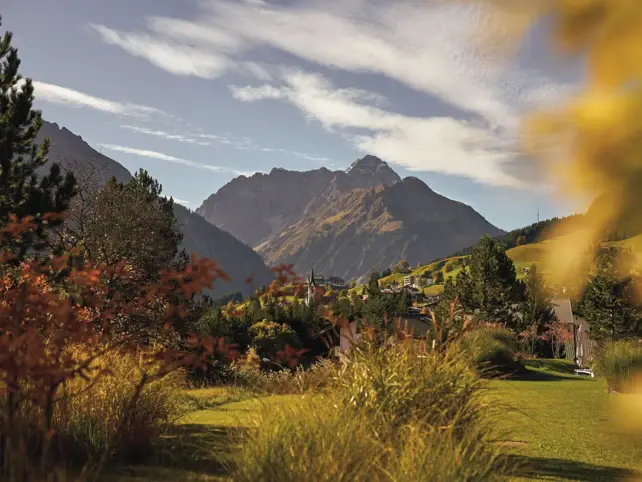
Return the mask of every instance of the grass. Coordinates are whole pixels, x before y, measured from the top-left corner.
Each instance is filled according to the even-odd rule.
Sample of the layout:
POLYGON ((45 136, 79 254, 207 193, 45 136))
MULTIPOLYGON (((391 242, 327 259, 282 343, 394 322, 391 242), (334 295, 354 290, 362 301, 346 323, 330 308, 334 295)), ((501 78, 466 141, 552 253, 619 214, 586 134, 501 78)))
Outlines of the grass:
MULTIPOLYGON (((492 396, 514 408, 513 412, 508 412, 504 421, 504 428, 512 433, 511 440, 506 443, 514 457, 525 465, 518 480, 579 480, 584 481, 617 480, 622 477, 633 476, 632 471, 642 469, 642 445, 618 428, 610 409, 610 399, 603 380, 578 377, 572 374, 573 364, 559 360, 528 361, 529 375, 519 380, 492 381, 492 396)), ((642 471, 635 476, 642 477, 642 471)))
MULTIPOLYGON (((608 395, 604 380, 573 376, 573 364, 563 360, 535 360, 526 362, 530 372, 520 379, 491 381, 488 396, 499 404, 513 407, 503 418, 501 429, 511 435, 501 442, 521 467, 517 481, 606 481, 642 477, 642 444, 634 440, 616 425, 609 403, 614 395, 608 395)), ((197 410, 182 418, 175 434, 164 441, 173 455, 152 466, 127 468, 106 478, 109 482, 116 481, 166 480, 209 481, 230 480, 224 471, 225 459, 234 446, 234 435, 241 433, 249 426, 254 415, 264 408, 280 409, 299 402, 310 395, 279 395, 238 400, 197 410)), ((223 395, 226 389, 217 389, 213 394, 217 400, 232 399, 240 394, 223 395)), ((203 389, 203 398, 213 393, 203 389)))

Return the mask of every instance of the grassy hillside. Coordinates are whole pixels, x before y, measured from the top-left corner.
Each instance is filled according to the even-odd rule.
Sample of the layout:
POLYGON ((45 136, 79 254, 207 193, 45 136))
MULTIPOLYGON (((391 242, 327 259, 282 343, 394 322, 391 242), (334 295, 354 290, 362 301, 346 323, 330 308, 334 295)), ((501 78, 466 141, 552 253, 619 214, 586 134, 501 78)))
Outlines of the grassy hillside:
MULTIPOLYGON (((534 264, 542 270, 542 264, 546 251, 552 248, 555 243, 564 242, 565 236, 541 242, 523 245, 507 250, 507 254, 514 263, 518 279, 522 279, 525 275, 524 270, 534 264)), ((419 267, 408 273, 395 273, 380 279, 380 285, 386 286, 393 282, 401 283, 404 277, 411 275, 422 275, 427 272, 434 273, 438 271, 443 272, 446 279, 456 276, 464 266, 464 260, 470 256, 455 256, 419 267)), ((636 253, 638 257, 638 266, 642 269, 642 234, 625 240, 605 243, 606 246, 614 246, 630 250, 636 253)), ((443 289, 443 285, 434 285, 424 289, 425 295, 433 295, 440 294, 443 289)))

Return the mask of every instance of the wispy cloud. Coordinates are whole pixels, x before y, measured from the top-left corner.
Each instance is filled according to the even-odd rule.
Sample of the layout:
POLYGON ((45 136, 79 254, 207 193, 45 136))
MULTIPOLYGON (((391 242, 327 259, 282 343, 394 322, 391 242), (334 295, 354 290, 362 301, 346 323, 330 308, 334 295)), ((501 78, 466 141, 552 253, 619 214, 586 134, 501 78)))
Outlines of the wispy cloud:
MULTIPOLYGON (((189 201, 180 199, 173 197, 172 197, 175 203, 179 204, 186 207, 188 207, 192 204, 189 201)), ((170 197, 172 196, 167 196, 170 197)))
POLYGON ((174 134, 170 133, 160 130, 151 129, 143 127, 130 125, 121 125, 122 128, 129 130, 133 132, 144 134, 169 140, 173 140, 184 143, 193 144, 204 146, 208 146, 212 143, 191 137, 179 134, 174 134))
POLYGON ((290 71, 284 78, 283 87, 267 89, 261 87, 254 90, 243 89, 250 94, 242 98, 247 101, 278 98, 286 100, 300 109, 308 118, 320 122, 325 128, 341 128, 368 132, 359 134, 348 134, 357 147, 386 159, 391 159, 411 170, 424 170, 427 165, 439 172, 467 177, 492 184, 503 186, 522 187, 522 183, 502 170, 503 165, 511 160, 511 154, 498 146, 497 140, 484 129, 447 117, 420 118, 396 114, 365 103, 370 97, 366 95, 355 95, 354 91, 336 88, 322 75, 290 71), (279 92, 278 96, 273 95, 275 91, 279 92), (261 95, 267 91, 270 95, 261 95))
POLYGON ((73 107, 82 107, 89 108, 111 114, 144 118, 154 116, 171 117, 167 113, 155 108, 132 103, 120 102, 109 100, 64 87, 37 81, 34 81, 35 95, 37 101, 41 101, 45 102, 73 107))
POLYGON ((181 158, 159 152, 111 144, 97 144, 101 148, 117 152, 169 162, 179 164, 198 169, 216 172, 233 174, 237 176, 242 175, 249 176, 259 171, 247 172, 221 166, 216 166, 198 162, 181 158))
POLYGON ((332 160, 328 157, 280 148, 261 146, 257 144, 247 137, 239 138, 228 136, 201 133, 185 134, 170 133, 165 131, 130 125, 121 125, 122 128, 138 133, 180 142, 204 146, 210 146, 213 144, 219 144, 229 146, 241 150, 250 150, 273 153, 281 153, 293 156, 310 161, 325 163, 332 160))
POLYGON ((115 32, 105 27, 96 27, 102 38, 175 74, 214 78, 236 69, 242 62, 250 62, 255 49, 267 47, 332 71, 382 75, 413 89, 415 105, 441 102, 455 113, 450 117, 414 117, 398 114, 379 94, 364 92, 355 85, 351 88, 334 88, 331 84, 321 85, 322 78, 283 72, 276 66, 261 66, 267 85, 234 87, 233 94, 240 102, 268 99, 290 102, 329 129, 364 129, 371 134, 350 137, 358 148, 371 150, 393 162, 414 169, 464 175, 485 183, 519 185, 519 181, 507 168, 516 157, 512 149, 522 112, 534 104, 552 103, 572 91, 572 87, 518 61, 498 62, 497 58, 477 48, 477 28, 489 19, 490 11, 475 1, 465 5, 441 0, 400 0, 396 2, 373 2, 369 0, 304 0, 279 4, 255 0, 201 0, 202 10, 195 20, 156 17, 149 19, 147 31, 131 33, 115 32))

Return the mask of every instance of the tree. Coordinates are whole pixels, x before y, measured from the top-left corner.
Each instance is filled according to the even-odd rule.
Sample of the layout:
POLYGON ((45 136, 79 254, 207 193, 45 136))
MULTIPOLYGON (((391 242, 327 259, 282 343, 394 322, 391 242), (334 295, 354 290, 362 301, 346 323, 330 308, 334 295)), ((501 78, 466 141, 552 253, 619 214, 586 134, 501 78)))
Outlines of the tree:
POLYGON ((182 239, 182 233, 173 214, 173 200, 162 197, 162 186, 145 171, 141 169, 130 182, 125 184, 116 182, 113 178, 96 194, 91 204, 91 215, 85 228, 84 239, 80 240, 89 260, 112 265, 126 258, 135 271, 141 285, 156 280, 160 271, 169 267, 176 261, 182 239))
POLYGON ((557 359, 561 357, 565 344, 573 339, 572 333, 567 325, 559 322, 559 321, 555 319, 545 325, 546 329, 545 335, 548 340, 550 340, 553 354, 553 357, 557 359))
POLYGON ((299 348, 301 344, 296 332, 285 323, 280 323, 264 320, 252 325, 249 329, 249 333, 252 339, 252 345, 260 356, 270 359, 276 358, 277 354, 282 351, 288 346, 295 348, 299 348))
POLYGON ((433 283, 435 284, 439 284, 444 283, 444 273, 441 271, 435 271, 433 275, 433 283))
POLYGON ((524 299, 522 309, 522 318, 517 327, 520 332, 535 324, 535 333, 540 334, 543 326, 551 322, 554 318, 554 312, 551 300, 550 292, 546 286, 543 278, 538 271, 536 265, 533 264, 529 269, 528 273, 524 280, 523 288, 524 294, 524 299))
POLYGON ((628 273, 619 273, 617 269, 618 258, 621 253, 615 248, 608 248, 602 252, 598 258, 597 268, 588 285, 581 302, 581 312, 589 323, 592 338, 598 340, 625 338, 640 332, 640 313, 636 307, 635 298, 636 280, 628 273))
POLYGON ((370 276, 367 286, 365 288, 368 298, 373 298, 382 296, 378 278, 377 274, 373 272, 370 276))
POLYGON ((525 236, 521 235, 516 240, 516 246, 521 246, 525 244, 526 244, 527 240, 526 240, 525 236))
POLYGON ((20 61, 16 49, 11 46, 12 33, 6 32, 0 43, 0 227, 7 226, 12 215, 19 219, 33 216, 34 230, 24 231, 20 238, 12 238, 5 249, 21 259, 30 251, 39 251, 46 247, 45 239, 48 229, 61 223, 62 219, 50 216, 46 220, 41 217, 66 211, 75 192, 75 179, 70 173, 62 176, 59 164, 51 163, 48 175, 38 176, 40 169, 48 162, 47 157, 49 143, 46 139, 41 146, 34 143, 42 124, 41 111, 33 110, 34 88, 31 79, 26 79, 23 84, 19 71, 20 61))
POLYGON ((468 269, 470 274, 471 290, 469 299, 462 299, 462 304, 465 309, 475 314, 477 319, 489 322, 501 323, 505 326, 512 326, 515 321, 515 315, 513 305, 519 301, 519 287, 516 277, 515 268, 512 261, 506 254, 504 246, 489 236, 484 236, 474 248, 471 257, 471 263, 468 269))

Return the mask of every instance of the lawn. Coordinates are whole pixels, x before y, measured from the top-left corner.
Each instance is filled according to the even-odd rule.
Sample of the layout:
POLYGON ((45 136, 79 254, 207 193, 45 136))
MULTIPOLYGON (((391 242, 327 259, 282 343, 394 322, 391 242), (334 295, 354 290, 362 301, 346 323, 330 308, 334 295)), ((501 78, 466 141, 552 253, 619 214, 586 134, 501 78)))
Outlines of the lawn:
MULTIPOLYGON (((609 409, 609 399, 618 395, 608 395, 601 380, 573 376, 572 365, 564 361, 545 360, 529 362, 529 373, 518 380, 498 380, 490 383, 489 397, 503 408, 499 428, 506 434, 499 443, 505 444, 515 461, 521 466, 517 480, 578 481, 607 481, 642 477, 642 444, 629 438, 616 427, 609 409)), ((215 481, 226 480, 226 465, 230 454, 256 411, 263 406, 277 406, 290 402, 301 395, 253 397, 247 392, 234 391, 227 393, 225 389, 189 391, 188 402, 195 410, 181 419, 175 433, 163 440, 159 459, 155 465, 128 468, 104 478, 109 481, 174 480, 199 481, 215 481)))
POLYGON ((642 444, 628 436, 618 427, 611 412, 609 401, 619 395, 607 395, 603 380, 573 376, 573 364, 563 361, 544 360, 529 363, 530 374, 524 379, 495 381, 491 384, 491 395, 513 408, 506 413, 501 428, 509 432, 507 445, 518 461, 525 464, 520 480, 555 480, 600 481, 642 478, 642 444), (632 470, 641 471, 635 475, 632 470))

